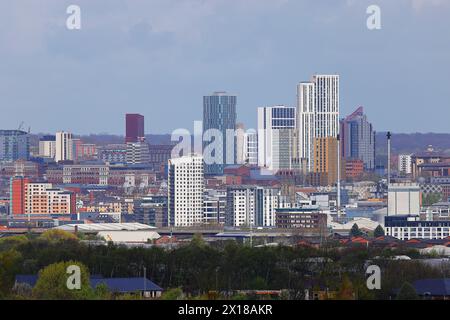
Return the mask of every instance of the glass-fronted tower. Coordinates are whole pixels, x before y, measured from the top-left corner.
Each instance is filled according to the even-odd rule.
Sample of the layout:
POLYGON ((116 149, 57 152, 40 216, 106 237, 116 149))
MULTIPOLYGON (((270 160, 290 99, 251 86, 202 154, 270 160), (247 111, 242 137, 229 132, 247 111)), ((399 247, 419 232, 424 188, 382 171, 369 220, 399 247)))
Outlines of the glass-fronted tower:
POLYGON ((233 95, 229 95, 225 92, 214 92, 212 95, 203 97, 203 139, 204 137, 203 147, 205 166, 205 175, 222 175, 226 165, 236 164, 236 150, 235 137, 234 133, 236 128, 236 107, 237 97, 233 95))
POLYGON ((10 162, 11 161, 15 161, 20 159, 27 160, 29 159, 30 150, 29 141, 29 137, 28 133, 20 130, 0 130, 0 161, 10 162))

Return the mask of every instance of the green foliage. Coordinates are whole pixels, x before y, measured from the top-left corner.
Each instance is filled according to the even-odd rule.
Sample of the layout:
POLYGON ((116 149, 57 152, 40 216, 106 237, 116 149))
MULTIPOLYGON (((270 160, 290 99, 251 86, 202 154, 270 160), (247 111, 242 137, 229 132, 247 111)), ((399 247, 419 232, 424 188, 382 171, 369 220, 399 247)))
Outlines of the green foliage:
POLYGON ((194 234, 192 239, 191 241, 191 245, 196 245, 194 246, 202 247, 206 244, 201 234, 199 233, 195 233, 197 234, 194 234))
POLYGON ((385 232, 382 226, 380 225, 378 225, 374 231, 374 237, 377 238, 385 235, 385 232))
POLYGON ((248 299, 247 295, 246 295, 242 293, 240 293, 233 295, 231 298, 231 300, 246 300, 248 299))
POLYGON ((423 195, 422 200, 424 206, 430 206, 440 201, 441 201, 442 197, 441 193, 429 193, 423 195))
POLYGON ((419 298, 414 288, 410 283, 406 282, 405 282, 400 289, 400 290, 397 295, 396 299, 399 300, 418 300, 419 298))
POLYGON ((181 288, 172 288, 163 292, 162 296, 161 294, 161 299, 164 300, 178 300, 182 299, 183 295, 183 292, 181 288))
POLYGON ((66 262, 61 262, 49 265, 40 271, 37 283, 33 289, 33 296, 38 299, 53 300, 81 300, 94 298, 93 290, 90 285, 89 275, 89 271, 86 266, 79 262, 73 261, 66 262), (69 289, 67 284, 70 273, 67 273, 68 267, 74 265, 79 267, 81 271, 81 284, 80 289, 69 289))
MULTIPOLYGON (((290 293, 282 298, 303 299, 305 289, 317 286, 341 293, 341 298, 349 298, 349 287, 358 299, 389 299, 395 291, 405 282, 412 282, 419 279, 442 277, 442 271, 416 261, 400 261, 387 258, 397 255, 407 255, 413 258, 421 258, 418 251, 402 247, 390 249, 379 249, 375 247, 357 247, 343 248, 330 243, 319 249, 304 246, 252 247, 228 240, 209 244, 202 241, 197 241, 169 250, 158 247, 144 248, 140 247, 132 248, 111 244, 104 246, 91 246, 84 242, 76 241, 51 241, 30 238, 26 241, 13 241, 14 249, 0 250, 0 259, 5 259, 9 262, 0 266, 0 284, 4 298, 23 298, 29 296, 25 287, 15 292, 11 290, 16 274, 35 274, 50 265, 68 261, 78 261, 83 264, 94 274, 100 274, 106 277, 140 277, 145 266, 147 277, 163 288, 172 288, 163 293, 163 299, 184 299, 191 296, 202 300, 209 292, 220 292, 226 298, 231 298, 230 294, 239 290, 285 290, 290 293), (376 261, 382 271, 382 289, 368 292, 365 287, 365 270, 367 261, 371 261, 380 256, 376 261), (343 283, 344 274, 350 283, 343 283)), ((91 289, 92 294, 85 294, 80 299, 106 299, 117 298, 109 293, 106 287, 91 289)), ((62 291, 62 298, 74 298, 62 291)), ((63 271, 55 272, 66 278, 67 274, 63 271)), ((51 288, 46 288, 47 294, 53 297, 51 288)), ((249 294, 246 299, 252 298, 249 294)), ((128 298, 134 295, 120 298, 128 298)))
POLYGON ((8 295, 10 293, 14 283, 14 279, 15 275, 18 271, 22 256, 19 252, 14 249, 11 249, 7 251, 0 252, 0 297, 8 295))
POLYGON ((19 235, 17 236, 11 236, 3 238, 0 238, 0 251, 16 248, 18 246, 27 242, 28 242, 28 238, 24 235, 19 235))
POLYGON ((357 224, 355 222, 352 227, 350 231, 350 235, 354 237, 362 236, 363 234, 363 233, 359 228, 357 224))
POLYGON ((55 229, 51 229, 46 231, 41 234, 40 239, 45 240, 50 242, 54 242, 72 240, 78 240, 78 237, 74 234, 63 230, 55 229))
POLYGON ((345 275, 342 280, 342 282, 336 298, 339 300, 353 300, 354 298, 354 292, 353 285, 348 276, 346 275, 345 275))
POLYGON ((102 283, 99 283, 94 289, 94 295, 96 299, 101 300, 110 300, 112 297, 112 295, 108 288, 106 284, 102 283))

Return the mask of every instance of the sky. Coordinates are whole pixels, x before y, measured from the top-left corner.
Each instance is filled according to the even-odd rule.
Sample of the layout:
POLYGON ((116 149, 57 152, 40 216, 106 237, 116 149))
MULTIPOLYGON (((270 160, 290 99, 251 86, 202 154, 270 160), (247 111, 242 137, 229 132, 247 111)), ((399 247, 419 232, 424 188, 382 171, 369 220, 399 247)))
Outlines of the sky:
POLYGON ((100 133, 124 134, 124 113, 140 113, 145 115, 146 133, 169 133, 178 128, 193 129, 193 121, 202 119, 202 97, 216 91, 225 91, 237 95, 238 120, 250 128, 256 127, 256 107, 281 104, 296 106, 296 83, 309 80, 314 73, 340 75, 341 118, 362 105, 377 131, 449 133, 450 103, 450 0, 69 0, 1 0, 0 8, 0 129, 17 129, 21 122, 34 133, 66 130, 77 134, 100 133), (81 8, 81 30, 68 30, 66 8, 73 3, 81 8), (374 4, 381 8, 381 30, 367 29, 367 7, 374 4))

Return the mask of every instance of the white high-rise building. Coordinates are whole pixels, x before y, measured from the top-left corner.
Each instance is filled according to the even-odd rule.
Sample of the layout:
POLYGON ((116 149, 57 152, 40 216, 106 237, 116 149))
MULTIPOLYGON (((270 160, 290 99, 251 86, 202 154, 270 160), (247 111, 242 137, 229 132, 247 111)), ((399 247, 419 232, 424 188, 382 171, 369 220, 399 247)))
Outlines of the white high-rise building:
POLYGON ((236 162, 238 164, 244 164, 245 162, 245 153, 244 155, 245 148, 244 143, 245 145, 245 127, 243 123, 239 123, 237 124, 236 125, 236 162))
POLYGON ((39 141, 39 156, 42 157, 51 158, 55 158, 56 152, 56 137, 54 136, 43 136, 39 141))
POLYGON ((244 158, 244 163, 251 165, 257 165, 258 163, 258 137, 256 131, 247 130, 247 131, 244 135, 244 152, 243 150, 244 158))
POLYGON ((313 75, 312 81, 315 87, 315 96, 314 105, 316 117, 315 124, 316 137, 332 137, 337 138, 339 131, 339 75, 313 75))
POLYGON ((294 154, 295 146, 296 108, 279 105, 281 106, 263 107, 258 108, 258 165, 271 171, 275 172, 281 169, 295 169, 295 159, 297 155, 294 154))
POLYGON ((306 166, 308 171, 312 171, 313 161, 313 146, 315 134, 315 109, 314 105, 315 99, 315 87, 313 82, 303 82, 297 85, 297 117, 298 139, 299 145, 298 149, 299 153, 299 159, 306 159, 306 166))
POLYGON ((237 227, 274 227, 276 222, 275 213, 279 203, 280 190, 276 188, 269 188, 254 186, 234 186, 227 189, 226 222, 227 225, 237 227))
POLYGON ((190 156, 184 156, 179 158, 169 159, 168 164, 168 217, 169 225, 187 227, 202 224, 203 220, 203 203, 204 181, 204 177, 203 156, 192 155, 190 156))
POLYGON ((56 146, 55 161, 57 162, 62 161, 73 160, 73 138, 72 134, 67 132, 62 131, 56 133, 56 146))
POLYGON ((313 161, 313 147, 315 138, 333 137, 337 138, 339 131, 339 75, 313 75, 311 82, 302 82, 297 87, 297 121, 298 143, 298 155, 300 159, 306 159, 306 167, 308 171, 312 171, 313 161))

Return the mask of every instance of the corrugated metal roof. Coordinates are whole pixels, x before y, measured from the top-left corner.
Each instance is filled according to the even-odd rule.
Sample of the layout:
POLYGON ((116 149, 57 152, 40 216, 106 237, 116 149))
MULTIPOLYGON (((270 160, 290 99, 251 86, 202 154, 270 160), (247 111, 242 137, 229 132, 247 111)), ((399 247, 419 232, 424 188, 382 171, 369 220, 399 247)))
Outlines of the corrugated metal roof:
POLYGON ((138 223, 91 223, 87 224, 65 224, 54 228, 67 231, 75 231, 75 227, 77 227, 79 232, 85 232, 106 231, 118 231, 123 230, 127 231, 148 230, 155 229, 155 227, 149 225, 138 223))

